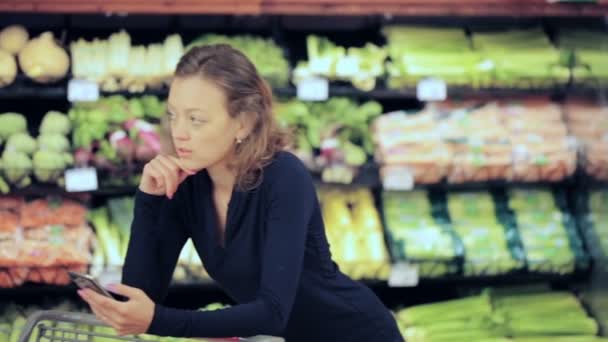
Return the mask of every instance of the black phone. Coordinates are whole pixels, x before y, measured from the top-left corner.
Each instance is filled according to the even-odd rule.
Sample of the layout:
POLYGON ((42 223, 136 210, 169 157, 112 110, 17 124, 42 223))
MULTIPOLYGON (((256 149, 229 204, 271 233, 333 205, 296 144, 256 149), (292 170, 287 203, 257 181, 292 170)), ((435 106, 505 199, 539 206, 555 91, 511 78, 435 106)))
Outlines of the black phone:
POLYGON ((101 295, 120 301, 128 301, 127 297, 114 293, 108 291, 93 277, 87 274, 77 273, 78 272, 67 271, 72 281, 81 289, 89 289, 101 295))

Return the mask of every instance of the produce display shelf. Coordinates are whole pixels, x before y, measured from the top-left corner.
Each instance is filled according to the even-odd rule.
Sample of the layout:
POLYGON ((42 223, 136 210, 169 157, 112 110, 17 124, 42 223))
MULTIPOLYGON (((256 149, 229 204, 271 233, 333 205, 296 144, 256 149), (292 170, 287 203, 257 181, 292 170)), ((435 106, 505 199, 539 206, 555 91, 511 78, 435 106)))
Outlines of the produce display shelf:
MULTIPOLYGON (((500 98, 517 97, 533 95, 567 95, 571 93, 575 95, 584 94, 591 96, 598 94, 598 90, 594 88, 573 91, 570 87, 564 87, 510 88, 493 87, 489 88, 476 88, 460 86, 448 86, 447 93, 449 98, 500 98)), ((17 81, 13 84, 4 88, 0 88, 0 99, 5 100, 29 100, 36 99, 67 100, 67 82, 61 82, 50 85, 42 85, 26 81, 17 81)), ((410 87, 399 89, 390 89, 379 86, 370 91, 359 90, 349 85, 335 85, 331 84, 329 88, 329 97, 349 97, 361 99, 384 100, 416 99, 416 87, 410 87)), ((128 97, 147 95, 154 95, 160 97, 167 97, 169 88, 160 88, 158 89, 149 89, 139 93, 133 93, 125 91, 107 92, 100 92, 101 96, 121 95, 128 97)), ((297 88, 293 86, 273 87, 274 94, 280 97, 297 97, 297 88)))
POLYGON ((505 180, 501 180, 482 182, 474 182, 455 184, 446 182, 424 185, 426 184, 417 184, 414 189, 425 190, 462 191, 479 191, 492 189, 509 188, 537 189, 546 188, 551 188, 557 186, 561 187, 575 185, 577 181, 573 176, 564 180, 552 182, 553 181, 523 182, 514 182, 505 180))
POLYGON ((121 196, 134 195, 137 188, 134 186, 124 186, 102 187, 95 191, 81 192, 68 192, 62 187, 52 184, 34 184, 21 189, 11 189, 11 195, 22 196, 30 196, 51 195, 73 197, 82 197, 90 195, 99 196, 121 196))
POLYGON ((605 1, 601 0, 596 3, 553 4, 543 0, 529 0, 524 2, 515 0, 468 0, 464 1, 444 0, 425 1, 421 0, 383 0, 379 1, 345 0, 267 0, 229 1, 209 0, 205 1, 183 0, 166 1, 158 0, 143 1, 137 0, 123 1, 113 0, 109 1, 99 0, 83 1, 67 0, 32 0, 26 1, 11 0, 0 2, 0 11, 51 13, 140 13, 163 14, 283 14, 318 15, 380 15, 388 13, 396 15, 419 16, 539 16, 601 16, 608 13, 608 7, 605 1))
POLYGON ((62 81, 51 84, 37 84, 25 78, 26 77, 20 73, 14 83, 6 87, 0 88, 0 100, 17 100, 22 99, 26 100, 39 99, 62 100, 67 100, 67 82, 62 81))
MULTIPOLYGON (((476 182, 457 184, 453 184, 446 182, 431 184, 416 184, 412 190, 458 191, 479 191, 493 189, 513 188, 536 189, 581 185, 591 188, 608 188, 608 182, 595 181, 584 178, 578 180, 574 178, 569 178, 562 181, 552 182, 547 181, 533 182, 520 182, 498 181, 476 182)), ((29 196, 52 195, 72 197, 95 196, 129 196, 135 194, 137 186, 102 186, 98 189, 93 191, 79 192, 68 192, 62 187, 52 184, 41 184, 37 183, 21 189, 11 189, 11 194, 19 196, 29 196)), ((358 186, 370 188, 382 188, 382 183, 378 171, 378 166, 370 162, 362 167, 351 183, 328 182, 323 180, 321 174, 317 172, 311 172, 313 180, 317 185, 328 185, 346 187, 358 186)))
MULTIPOLYGON (((587 271, 580 271, 576 273, 565 275, 554 275, 532 274, 525 273, 491 276, 477 276, 473 277, 457 276, 448 276, 434 279, 426 278, 420 279, 417 287, 440 285, 445 286, 476 286, 480 287, 514 285, 520 285, 540 283, 561 284, 576 284, 588 278, 590 273, 587 271)), ((74 285, 59 286, 55 285, 26 284, 19 287, 0 289, 0 298, 11 298, 11 296, 35 296, 64 295, 75 294, 76 288, 74 285)), ((182 291, 189 290, 218 291, 220 288, 213 280, 182 281, 173 283, 170 287, 169 291, 178 293, 182 291)), ((361 280, 362 283, 373 289, 377 289, 392 288, 386 281, 376 280, 361 280)))

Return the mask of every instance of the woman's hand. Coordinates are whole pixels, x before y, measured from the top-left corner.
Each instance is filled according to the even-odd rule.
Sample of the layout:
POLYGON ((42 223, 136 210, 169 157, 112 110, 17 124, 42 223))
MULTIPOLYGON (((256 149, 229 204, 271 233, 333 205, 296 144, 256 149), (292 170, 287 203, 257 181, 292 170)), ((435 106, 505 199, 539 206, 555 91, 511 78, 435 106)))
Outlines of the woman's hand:
POLYGON ((118 301, 99 294, 91 290, 87 289, 79 290, 78 293, 82 299, 87 302, 98 319, 104 322, 114 328, 119 336, 139 334, 146 333, 153 319, 155 307, 154 303, 142 290, 120 284, 108 286, 109 291, 128 297, 130 299, 125 302, 118 301))
POLYGON ((159 155, 146 164, 144 168, 139 188, 143 192, 151 195, 155 195, 159 196, 164 195, 171 199, 179 186, 187 177, 196 173, 183 167, 179 159, 172 156, 159 155))

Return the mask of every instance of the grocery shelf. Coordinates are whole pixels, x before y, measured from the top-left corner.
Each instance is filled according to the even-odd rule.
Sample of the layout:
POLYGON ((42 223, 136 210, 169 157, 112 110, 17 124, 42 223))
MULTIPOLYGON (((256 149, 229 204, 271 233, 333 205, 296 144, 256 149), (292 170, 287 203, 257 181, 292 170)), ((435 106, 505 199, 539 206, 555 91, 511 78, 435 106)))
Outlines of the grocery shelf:
MULTIPOLYGON (((572 92, 569 88, 564 86, 529 88, 502 88, 498 87, 478 88, 459 86, 448 86, 448 98, 504 98, 537 95, 567 95, 572 92)), ((67 100, 67 82, 62 82, 50 85, 41 85, 23 79, 5 88, 0 88, 0 99, 27 100, 38 99, 67 100)), ((336 96, 375 100, 387 100, 416 99, 416 87, 410 87, 399 89, 390 89, 379 86, 370 91, 359 90, 349 85, 333 85, 329 86, 329 97, 336 97, 336 96)), ((140 93, 132 93, 127 91, 101 92, 101 96, 121 95, 128 97, 147 95, 153 95, 165 98, 168 94, 168 88, 160 88, 158 89, 150 89, 140 93)), ((285 97, 294 97, 298 94, 296 87, 291 86, 273 88, 274 95, 285 97)), ((593 95, 598 93, 597 89, 588 88, 571 93, 577 95, 582 94, 593 95)))
POLYGON ((19 74, 14 82, 10 86, 4 87, 0 87, 0 100, 16 99, 17 100, 21 99, 25 100, 40 99, 63 100, 67 101, 67 82, 63 81, 50 84, 41 84, 35 83, 28 79, 23 74, 19 74))
POLYGON ((87 197, 91 195, 98 196, 121 196, 134 195, 137 188, 136 186, 122 186, 102 187, 95 191, 81 192, 68 192, 62 187, 52 184, 34 184, 24 188, 11 190, 11 195, 24 196, 40 196, 42 195, 74 197, 79 198, 87 197))
MULTIPOLYGON (((477 276, 473 277, 457 276, 451 276, 433 279, 426 278, 420 279, 419 283, 416 287, 432 286, 469 287, 467 286, 484 287, 504 286, 513 285, 522 285, 539 283, 562 284, 575 284, 584 281, 588 278, 590 273, 587 271, 579 271, 581 272, 567 275, 553 275, 531 274, 526 273, 491 276, 477 276)), ((66 295, 75 294, 76 288, 74 285, 59 286, 55 285, 31 284, 26 284, 19 287, 0 289, 0 298, 16 296, 35 296, 66 295)), ((212 279, 207 280, 187 281, 174 282, 170 287, 169 293, 178 293, 182 291, 189 291, 193 290, 202 291, 218 291, 222 289, 212 279)), ((362 283, 374 290, 379 290, 391 288, 386 281, 376 280, 361 280, 362 283)), ((393 287, 397 290, 402 290, 406 291, 407 287, 393 287)))
POLYGON ((557 186, 567 186, 576 184, 576 180, 573 176, 564 180, 552 182, 553 181, 523 182, 513 182, 505 180, 498 180, 482 182, 471 182, 458 184, 445 182, 434 184, 417 184, 414 189, 427 190, 462 191, 476 191, 492 189, 507 188, 524 188, 528 189, 549 188, 557 186))
POLYGON ((543 0, 466 0, 462 1, 448 0, 384 0, 374 1, 352 0, 264 0, 232 1, 208 0, 204 1, 186 0, 175 0, 171 1, 155 0, 144 1, 138 0, 123 1, 113 0, 109 1, 99 0, 84 1, 66 0, 9 0, 0 2, 0 11, 50 13, 138 13, 161 14, 239 14, 243 15, 268 14, 329 15, 381 15, 388 14, 408 16, 578 16, 602 16, 608 13, 608 6, 604 0, 600 0, 595 3, 553 4, 543 0))
MULTIPOLYGON (((440 183, 430 184, 415 184, 414 190, 466 191, 478 191, 491 189, 514 188, 527 188, 531 189, 546 188, 581 185, 591 188, 608 188, 608 182, 596 181, 583 177, 578 178, 572 177, 561 181, 553 182, 548 181, 532 182, 510 182, 505 180, 501 180, 482 182, 473 182, 458 184, 454 184, 444 181, 440 183)), ((103 196, 105 197, 134 195, 137 189, 136 185, 115 186, 101 186, 98 190, 85 192, 67 192, 64 188, 54 184, 44 184, 36 183, 21 189, 11 189, 11 194, 21 196, 30 196, 53 195, 80 198, 88 196, 103 196)), ((313 180, 317 185, 328 185, 348 187, 355 186, 359 186, 371 188, 382 188, 382 183, 378 171, 378 165, 372 163, 368 163, 361 167, 351 183, 324 182, 320 173, 316 172, 311 172, 313 180)))

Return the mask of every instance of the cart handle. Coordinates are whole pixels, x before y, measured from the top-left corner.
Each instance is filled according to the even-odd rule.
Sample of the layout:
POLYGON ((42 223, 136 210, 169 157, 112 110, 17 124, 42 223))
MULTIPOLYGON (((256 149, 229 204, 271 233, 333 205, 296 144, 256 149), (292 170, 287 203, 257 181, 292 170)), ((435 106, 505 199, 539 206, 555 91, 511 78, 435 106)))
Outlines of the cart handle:
POLYGON ((97 319, 94 315, 82 313, 77 313, 54 310, 46 310, 44 311, 38 311, 29 316, 23 328, 18 342, 28 342, 34 329, 39 322, 47 320, 91 325, 97 326, 106 325, 97 319))
MULTIPOLYGON (((34 329, 39 322, 46 320, 90 325, 95 326, 106 326, 108 325, 99 320, 92 314, 69 312, 54 310, 47 310, 45 311, 38 311, 28 317, 20 336, 17 342, 28 342, 34 329)), ((247 342, 284 342, 284 339, 279 337, 265 336, 260 335, 248 338, 239 338, 238 341, 247 342)), ((213 341, 213 338, 208 340, 213 341)), ((221 339, 216 341, 222 341, 221 339)))

